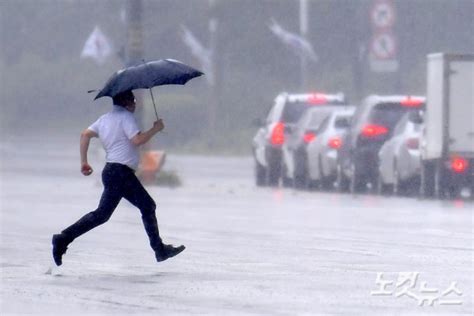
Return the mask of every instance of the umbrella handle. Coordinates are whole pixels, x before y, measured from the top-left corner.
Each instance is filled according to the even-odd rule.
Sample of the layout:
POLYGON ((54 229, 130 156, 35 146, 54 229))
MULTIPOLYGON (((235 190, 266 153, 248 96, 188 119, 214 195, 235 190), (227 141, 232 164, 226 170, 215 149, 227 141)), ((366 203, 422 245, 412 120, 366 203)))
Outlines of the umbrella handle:
POLYGON ((152 88, 149 89, 151 96, 152 100, 155 113, 157 121, 159 119, 158 116, 155 103, 154 97, 152 92, 152 88))
MULTIPOLYGON (((159 119, 158 116, 155 103, 154 97, 152 92, 152 88, 149 88, 150 93, 152 100, 155 113, 157 121, 159 119)), ((146 62, 143 58, 142 61, 143 63, 146 67, 146 62)))

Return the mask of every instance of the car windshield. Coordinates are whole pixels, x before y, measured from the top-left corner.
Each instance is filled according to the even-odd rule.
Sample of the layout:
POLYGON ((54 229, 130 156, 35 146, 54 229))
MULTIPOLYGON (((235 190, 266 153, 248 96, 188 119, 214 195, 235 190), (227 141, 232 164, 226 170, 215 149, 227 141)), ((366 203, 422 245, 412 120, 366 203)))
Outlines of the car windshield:
POLYGON ((311 106, 310 104, 299 102, 288 102, 285 107, 283 113, 282 117, 282 121, 286 123, 293 123, 297 122, 305 111, 307 109, 311 106))
POLYGON ((372 110, 370 116, 370 121, 374 124, 378 124, 386 126, 392 129, 397 123, 404 114, 411 110, 411 109, 400 105, 400 103, 393 102, 389 103, 381 103, 376 105, 372 110))
POLYGON ((331 111, 330 109, 320 108, 316 110, 312 110, 311 118, 308 124, 308 127, 313 128, 318 128, 321 124, 322 121, 329 115, 331 111))
MULTIPOLYGON (((288 102, 285 107, 282 116, 282 121, 286 123, 296 123, 307 109, 312 108, 312 109, 319 108, 326 113, 331 110, 325 106, 329 105, 315 105, 310 103, 302 102, 288 102)), ((325 114, 322 114, 322 119, 318 121, 319 124, 323 118, 324 120, 325 114)))

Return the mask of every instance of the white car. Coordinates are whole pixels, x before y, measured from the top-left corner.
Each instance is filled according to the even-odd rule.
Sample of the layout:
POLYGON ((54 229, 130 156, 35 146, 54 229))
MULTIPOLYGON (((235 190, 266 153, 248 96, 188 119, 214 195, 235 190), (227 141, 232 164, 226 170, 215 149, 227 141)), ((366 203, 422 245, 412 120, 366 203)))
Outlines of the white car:
POLYGON ((308 167, 307 165, 308 157, 306 149, 308 144, 316 137, 317 139, 317 131, 320 125, 332 112, 335 108, 339 108, 342 106, 319 106, 317 107, 312 107, 305 112, 293 128, 292 135, 282 147, 283 158, 282 163, 282 169, 283 185, 288 186, 292 185, 296 188, 307 188, 307 173, 308 167))
POLYGON ((410 112, 405 114, 394 128, 393 135, 381 148, 378 154, 379 162, 378 193, 389 193, 390 191, 394 194, 407 193, 408 188, 412 192, 418 192, 421 172, 420 151, 419 146, 423 123, 419 112, 410 112))
POLYGON ((350 121, 355 111, 355 106, 346 106, 342 109, 334 110, 322 123, 316 133, 318 135, 307 145, 308 163, 308 184, 312 187, 316 187, 320 186, 324 189, 332 189, 336 180, 337 160, 338 151, 342 144, 342 135, 346 132, 350 125, 350 121))
POLYGON ((282 174, 282 148, 292 137, 294 126, 303 114, 310 108, 344 104, 345 98, 343 93, 333 94, 316 93, 296 94, 281 93, 276 97, 273 105, 267 115, 266 119, 258 122, 259 128, 252 141, 252 148, 255 164, 255 180, 257 186, 278 186, 281 178, 283 178, 284 185, 286 178, 282 174))

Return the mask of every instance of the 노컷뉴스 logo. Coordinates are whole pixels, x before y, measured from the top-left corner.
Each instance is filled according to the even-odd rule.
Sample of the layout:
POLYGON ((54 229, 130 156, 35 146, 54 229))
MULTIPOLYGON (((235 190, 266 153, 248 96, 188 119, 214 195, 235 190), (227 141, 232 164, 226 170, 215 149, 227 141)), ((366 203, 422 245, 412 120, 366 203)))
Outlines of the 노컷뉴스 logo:
POLYGON ((398 275, 392 279, 384 276, 384 272, 377 272, 375 283, 379 287, 369 293, 373 296, 394 296, 395 298, 406 297, 417 301, 419 306, 434 306, 436 303, 440 305, 462 305, 462 292, 458 287, 456 282, 451 282, 444 290, 444 287, 441 289, 428 286, 427 282, 421 281, 417 283, 420 272, 398 272, 398 275))

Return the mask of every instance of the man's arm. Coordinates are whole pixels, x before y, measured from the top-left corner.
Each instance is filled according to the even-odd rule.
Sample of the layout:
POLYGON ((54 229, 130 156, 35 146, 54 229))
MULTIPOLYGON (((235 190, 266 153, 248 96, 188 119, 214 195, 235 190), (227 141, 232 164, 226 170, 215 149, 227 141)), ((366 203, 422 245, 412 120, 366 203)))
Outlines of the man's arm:
POLYGON ((147 131, 143 133, 139 133, 132 138, 131 141, 134 145, 138 146, 142 145, 146 143, 157 133, 162 130, 163 130, 164 126, 162 119, 158 119, 160 120, 155 121, 152 128, 151 128, 147 131))
POLYGON ((87 129, 86 129, 81 133, 80 142, 80 147, 81 169, 81 173, 86 176, 92 174, 93 170, 91 166, 88 163, 87 155, 91 137, 98 137, 98 134, 91 130, 87 129))

